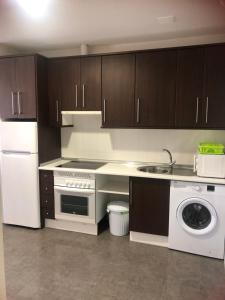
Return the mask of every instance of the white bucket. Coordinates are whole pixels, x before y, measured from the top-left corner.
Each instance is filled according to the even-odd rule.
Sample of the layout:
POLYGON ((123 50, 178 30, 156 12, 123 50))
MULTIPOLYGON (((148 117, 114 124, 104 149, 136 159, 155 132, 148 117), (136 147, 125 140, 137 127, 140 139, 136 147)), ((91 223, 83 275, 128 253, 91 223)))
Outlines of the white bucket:
POLYGON ((109 221, 110 231, 112 235, 119 236, 123 236, 128 234, 129 230, 129 205, 127 202, 117 201, 112 201, 114 202, 109 203, 107 207, 107 211, 109 214, 109 221))

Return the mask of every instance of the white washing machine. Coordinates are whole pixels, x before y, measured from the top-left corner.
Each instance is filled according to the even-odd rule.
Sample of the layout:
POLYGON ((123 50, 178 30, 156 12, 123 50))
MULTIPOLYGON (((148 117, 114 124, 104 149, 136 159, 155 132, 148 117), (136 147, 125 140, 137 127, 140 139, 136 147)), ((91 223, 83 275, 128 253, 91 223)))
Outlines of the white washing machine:
POLYGON ((224 259, 225 221, 225 186, 221 185, 175 181, 171 181, 170 198, 169 232, 169 248, 173 249, 215 258, 224 259))

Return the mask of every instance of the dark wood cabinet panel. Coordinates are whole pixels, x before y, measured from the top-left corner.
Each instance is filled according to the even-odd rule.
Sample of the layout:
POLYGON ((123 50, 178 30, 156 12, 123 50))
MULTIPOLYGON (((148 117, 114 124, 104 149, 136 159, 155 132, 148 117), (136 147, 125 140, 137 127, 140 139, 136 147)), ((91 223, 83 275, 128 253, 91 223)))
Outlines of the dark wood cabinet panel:
POLYGON ((133 231, 152 234, 160 235, 164 236, 168 236, 169 216, 169 205, 170 183, 171 182, 167 180, 153 179, 135 178, 133 176, 130 180, 130 230, 133 231))
POLYGON ((15 88, 15 59, 11 58, 0 59, 0 113, 1 119, 5 119, 16 118, 17 116, 17 108, 15 88))
POLYGON ((205 65, 205 85, 204 89, 203 120, 203 126, 206 128, 225 128, 225 45, 206 46, 205 65))
POLYGON ((36 84, 36 73, 35 56, 23 56, 25 57, 8 58, 4 58, 0 59, 0 84, 1 88, 0 95, 1 115, 2 119, 37 119, 36 84))
POLYGON ((61 80, 60 75, 58 71, 60 68, 60 62, 58 61, 50 60, 48 63, 48 92, 49 112, 49 121, 50 125, 57 127, 61 127, 61 94, 62 96, 61 91, 60 84, 61 86, 61 80))
POLYGON ((51 195, 45 194, 41 194, 42 211, 43 217, 49 219, 55 219, 54 206, 54 197, 51 195))
POLYGON ((174 106, 175 94, 177 50, 164 50, 160 51, 152 51, 144 53, 136 53, 136 87, 135 91, 136 111, 136 126, 158 128, 170 128, 174 126, 174 106))
POLYGON ((178 50, 178 62, 177 77, 176 100, 176 105, 175 128, 202 128, 202 114, 203 94, 204 60, 204 54, 205 52, 203 47, 197 47, 195 48, 190 48, 178 50))
POLYGON ((93 111, 97 111, 101 110, 101 57, 91 57, 81 58, 81 86, 82 110, 93 111))
POLYGON ((134 91, 135 69, 135 54, 122 54, 120 55, 111 55, 102 57, 102 95, 103 117, 103 127, 130 127, 134 126, 134 91))
POLYGON ((81 100, 80 85, 80 58, 72 58, 70 59, 66 59, 59 61, 57 65, 58 67, 57 73, 60 78, 61 94, 61 104, 62 102, 61 110, 66 111, 81 110, 82 106, 81 100))
POLYGON ((37 106, 36 97, 36 75, 35 56, 27 56, 23 57, 18 57, 15 59, 16 81, 17 100, 18 110, 18 117, 22 119, 32 119, 37 117, 37 113, 36 104, 37 106))
POLYGON ((61 121, 56 110, 60 111, 89 110, 101 110, 101 57, 88 57, 84 58, 74 58, 54 59, 49 62, 49 96, 51 104, 51 120, 53 125, 61 124, 61 121))
POLYGON ((49 219, 53 219, 55 218, 55 214, 54 195, 54 181, 53 172, 51 171, 45 171, 41 170, 40 173, 40 195, 41 207, 41 211, 42 223, 44 223, 43 219, 47 218, 49 219))

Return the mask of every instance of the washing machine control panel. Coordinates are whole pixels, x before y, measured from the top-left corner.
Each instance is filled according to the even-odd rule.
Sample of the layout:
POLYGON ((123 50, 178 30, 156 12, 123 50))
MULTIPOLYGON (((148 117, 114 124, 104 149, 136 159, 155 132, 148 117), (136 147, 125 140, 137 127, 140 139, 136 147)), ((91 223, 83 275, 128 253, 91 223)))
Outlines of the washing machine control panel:
POLYGON ((207 191, 212 192, 216 191, 215 190, 215 186, 213 185, 207 185, 207 191))
POLYGON ((197 185, 193 186, 192 189, 196 191, 201 192, 202 190, 201 186, 197 185))

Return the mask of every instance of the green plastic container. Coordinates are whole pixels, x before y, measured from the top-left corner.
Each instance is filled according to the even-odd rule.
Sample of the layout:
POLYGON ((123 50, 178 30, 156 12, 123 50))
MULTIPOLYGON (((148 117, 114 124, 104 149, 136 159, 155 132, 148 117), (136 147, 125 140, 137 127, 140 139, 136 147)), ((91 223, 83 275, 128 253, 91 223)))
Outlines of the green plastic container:
POLYGON ((218 144, 204 143, 200 143, 198 147, 198 153, 201 154, 208 154, 219 155, 224 154, 224 145, 222 144, 218 144))

